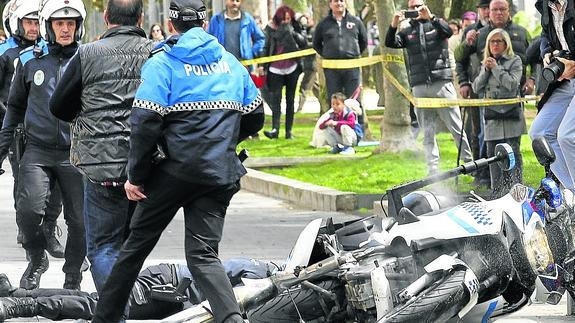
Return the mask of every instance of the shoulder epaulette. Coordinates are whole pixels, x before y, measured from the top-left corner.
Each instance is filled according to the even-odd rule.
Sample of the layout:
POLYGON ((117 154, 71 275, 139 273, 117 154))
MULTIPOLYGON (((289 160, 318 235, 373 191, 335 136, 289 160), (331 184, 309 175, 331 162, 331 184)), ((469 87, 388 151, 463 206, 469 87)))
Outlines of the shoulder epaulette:
POLYGON ((151 50, 149 57, 151 57, 160 52, 166 51, 165 50, 163 44, 161 45, 163 46, 158 46, 151 50))
POLYGON ((13 37, 11 37, 6 40, 1 42, 0 45, 0 55, 1 55, 9 49, 17 47, 18 45, 13 37))
POLYGON ((179 39, 179 35, 173 35, 166 40, 157 44, 152 50, 150 53, 149 57, 151 57, 156 54, 161 52, 168 51, 177 43, 179 39))
POLYGON ((31 46, 28 47, 19 52, 19 58, 22 65, 26 64, 29 61, 35 58, 38 58, 44 56, 48 54, 48 48, 47 46, 43 46, 41 45, 43 44, 39 43, 38 44, 31 46))

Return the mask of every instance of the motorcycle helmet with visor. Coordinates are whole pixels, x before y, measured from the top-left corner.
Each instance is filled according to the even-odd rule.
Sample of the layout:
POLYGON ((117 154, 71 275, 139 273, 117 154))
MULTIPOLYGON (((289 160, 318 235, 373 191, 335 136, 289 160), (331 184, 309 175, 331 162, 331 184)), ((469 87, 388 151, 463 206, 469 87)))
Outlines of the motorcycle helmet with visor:
POLYGON ((9 16, 9 30, 12 35, 19 38, 24 37, 25 33, 24 27, 22 21, 24 18, 28 19, 37 20, 39 19, 38 14, 39 0, 13 0, 6 5, 12 7, 12 12, 9 16))
POLYGON ((9 0, 5 5, 2 14, 2 21, 4 30, 8 38, 12 35, 10 24, 10 18, 15 8, 15 0, 9 0))
POLYGON ((86 11, 83 2, 80 0, 43 0, 41 5, 39 14, 40 24, 40 35, 48 42, 53 44, 56 40, 56 36, 52 28, 51 21, 59 19, 76 19, 75 41, 79 41, 82 37, 84 32, 83 23, 86 16, 86 11))

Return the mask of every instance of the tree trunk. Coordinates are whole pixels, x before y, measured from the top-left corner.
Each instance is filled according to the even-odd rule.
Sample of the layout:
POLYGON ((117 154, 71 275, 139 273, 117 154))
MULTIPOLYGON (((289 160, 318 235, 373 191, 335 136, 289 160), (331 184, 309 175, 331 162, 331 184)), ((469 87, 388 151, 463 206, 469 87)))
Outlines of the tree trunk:
MULTIPOLYGON (((320 96, 318 99, 320 105, 320 109, 319 116, 326 112, 330 107, 328 103, 327 93, 325 79, 321 62, 319 55, 317 55, 318 69, 317 75, 320 88, 320 96)), ((329 12, 329 2, 321 0, 311 0, 308 2, 312 5, 313 11, 313 19, 317 25, 329 12)))
MULTIPOLYGON (((452 0, 428 0, 424 3, 430 8, 432 14, 433 14, 440 18, 444 18, 445 20, 449 20, 451 8, 452 0)), ((474 8, 474 6, 472 6, 468 8, 474 8)))
MULTIPOLYGON (((386 76, 384 82, 385 111, 384 116, 380 125, 381 133, 381 138, 379 148, 374 152, 390 152, 395 153, 406 150, 413 150, 415 146, 415 142, 411 130, 409 112, 409 102, 394 86, 386 76)), ((395 11, 403 8, 395 5, 393 0, 377 0, 376 10, 378 25, 380 33, 380 45, 381 53, 386 57, 403 57, 403 51, 395 49, 388 48, 384 46, 385 35, 390 25, 391 20, 395 11)), ((387 61, 383 63, 383 67, 392 73, 402 86, 410 91, 407 78, 405 63, 398 61, 387 61)))

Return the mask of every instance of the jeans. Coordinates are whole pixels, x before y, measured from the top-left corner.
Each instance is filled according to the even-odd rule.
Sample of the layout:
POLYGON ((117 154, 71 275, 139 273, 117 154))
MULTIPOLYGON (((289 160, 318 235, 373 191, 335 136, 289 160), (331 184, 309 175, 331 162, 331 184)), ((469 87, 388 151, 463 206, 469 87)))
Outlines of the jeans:
POLYGON ((115 262, 123 242, 127 236, 129 222, 132 214, 135 208, 135 202, 129 201, 126 196, 123 186, 113 187, 106 187, 99 184, 91 182, 84 176, 84 218, 86 230, 87 252, 87 256, 91 264, 91 271, 96 289, 100 294, 105 282, 109 275, 115 262))
POLYGON ((554 90, 548 100, 543 106, 533 121, 529 134, 532 139, 543 136, 545 137, 554 151, 556 156, 555 162, 551 164, 551 169, 560 182, 568 189, 575 192, 575 130, 573 126, 575 122, 575 80, 570 80, 554 90))
POLYGON ((62 270, 66 273, 80 273, 80 269, 86 254, 84 227, 84 223, 82 215, 83 203, 82 175, 69 163, 69 151, 54 149, 28 144, 20 162, 18 180, 17 218, 18 226, 22 230, 23 238, 22 245, 27 250, 33 250, 44 249, 46 245, 45 237, 40 225, 46 218, 47 202, 56 186, 59 186, 62 196, 64 215, 68 230, 65 252, 65 263, 62 270))
MULTIPOLYGON (((416 111, 419 124, 421 129, 423 130, 424 138, 423 142, 429 171, 434 172, 438 170, 440 157, 439 150, 436 139, 436 124, 440 121, 444 123, 447 129, 452 135, 457 147, 461 150, 460 157, 465 162, 473 161, 473 156, 467 138, 466 134, 462 127, 463 126, 460 111, 458 107, 448 107, 446 108, 417 108, 416 111)), ((425 84, 413 86, 412 91, 415 97, 440 98, 449 98, 456 99, 457 97, 452 81, 437 81, 430 84, 425 84)))
POLYGON ((222 235, 226 211, 232 197, 239 189, 239 183, 220 186, 207 186, 183 181, 156 168, 145 184, 147 198, 138 203, 130 225, 130 234, 122 249, 100 296, 99 303, 93 323, 102 322, 108 323, 121 321, 132 287, 140 271, 145 260, 156 244, 165 228, 172 220, 179 208, 183 207, 185 222, 185 248, 187 264, 200 289, 209 302, 215 318, 215 322, 220 323, 230 317, 240 313, 230 282, 218 257, 218 248, 222 235))

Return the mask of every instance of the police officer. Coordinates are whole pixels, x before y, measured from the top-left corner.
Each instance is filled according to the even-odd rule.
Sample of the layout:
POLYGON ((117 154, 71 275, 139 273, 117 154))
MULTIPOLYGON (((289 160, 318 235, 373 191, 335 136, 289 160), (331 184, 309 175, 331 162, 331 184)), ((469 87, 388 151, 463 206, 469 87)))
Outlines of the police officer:
MULTIPOLYGON (((38 13, 39 1, 35 0, 12 0, 6 4, 3 14, 3 20, 5 29, 10 36, 0 47, 0 117, 3 120, 12 78, 20 51, 21 51, 42 41, 39 34, 38 13)), ((56 188, 46 204, 46 215, 42 224, 42 228, 47 240, 47 250, 53 257, 60 258, 64 258, 64 248, 59 242, 55 235, 57 217, 62 212, 60 191, 56 188)), ((21 156, 20 154, 23 149, 24 138, 20 137, 17 139, 19 143, 14 142, 10 148, 10 152, 8 156, 14 179, 13 194, 16 209, 16 203, 18 183, 18 161, 21 156), (17 148, 16 149, 16 145, 21 145, 17 148)), ((20 229, 17 236, 17 242, 22 243, 22 237, 20 229)), ((4 158, 5 154, 1 154, 0 163, 4 158)))
MULTIPOLYGON (((161 319, 181 311, 205 300, 204 295, 198 290, 197 283, 185 264, 171 264, 163 263, 150 266, 140 272, 130 294, 128 319, 133 320, 144 320, 161 319)), ((96 293, 88 293, 74 290, 46 289, 39 288, 31 291, 13 288, 6 275, 0 273, 0 322, 11 318, 41 316, 53 320, 76 319, 92 319, 96 306, 98 297, 96 293)), ((271 263, 240 257, 229 259, 223 262, 227 277, 233 286, 243 285, 242 278, 255 279, 267 278, 277 270, 277 266, 271 263)))
POLYGON ((235 152, 237 142, 262 129, 264 118, 261 97, 246 69, 211 36, 202 29, 206 15, 206 8, 202 0, 171 0, 169 31, 174 35, 145 64, 142 70, 142 83, 137 91, 130 118, 131 130, 128 166, 128 180, 124 186, 129 199, 138 201, 130 226, 130 234, 123 246, 102 292, 93 322, 118 322, 121 318, 132 286, 144 261, 156 244, 162 232, 180 208, 184 209, 186 233, 185 246, 187 264, 200 289, 209 302, 216 322, 243 322, 231 285, 218 257, 218 248, 222 235, 226 211, 232 197, 239 189, 239 180, 246 172, 235 152), (152 157, 160 141, 164 147, 167 158, 156 166, 152 165, 152 157))
POLYGON ((40 225, 45 216, 46 201, 55 185, 59 185, 63 197, 64 215, 68 228, 68 233, 63 270, 65 274, 64 288, 79 289, 82 276, 80 270, 86 251, 82 211, 83 199, 82 179, 80 173, 69 163, 70 133, 69 125, 58 121, 49 111, 48 102, 60 74, 68 61, 75 53, 82 34, 82 26, 85 15, 85 9, 81 0, 71 0, 64 2, 56 0, 44 0, 39 12, 40 32, 47 43, 35 45, 21 53, 8 99, 7 112, 4 122, 2 132, 8 136, 2 136, 0 143, 0 153, 4 155, 8 148, 13 131, 18 124, 24 122, 27 144, 19 166, 19 184, 17 203, 17 220, 23 235, 22 245, 26 250, 29 257, 29 264, 20 281, 20 288, 33 289, 39 286, 41 276, 47 269, 49 264, 46 254, 46 237, 40 225))

